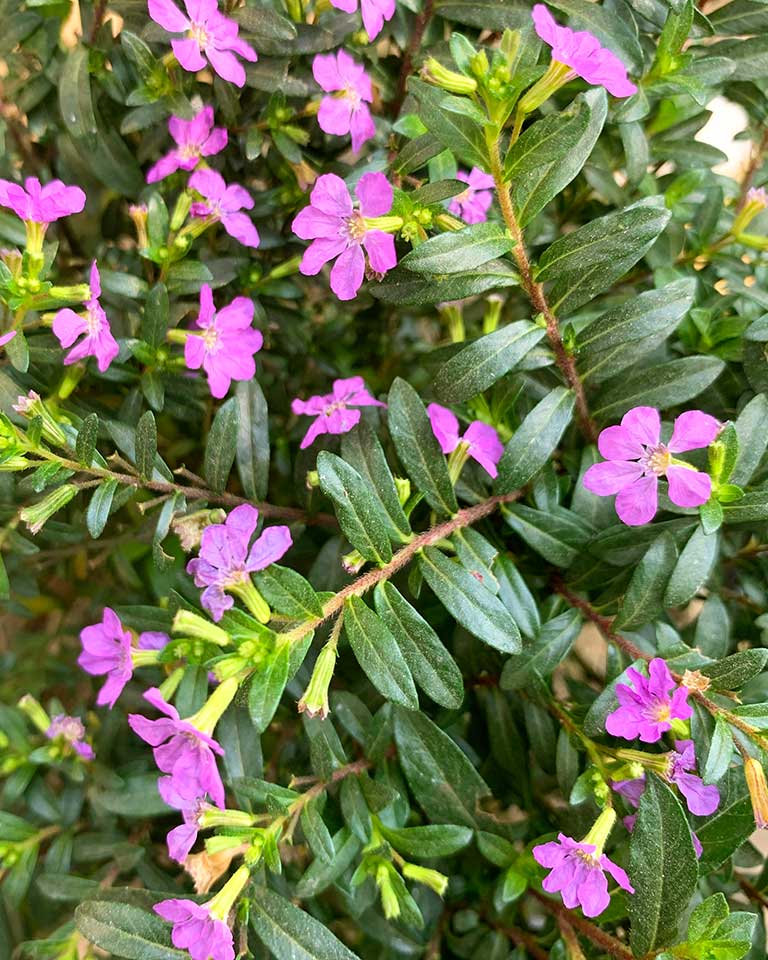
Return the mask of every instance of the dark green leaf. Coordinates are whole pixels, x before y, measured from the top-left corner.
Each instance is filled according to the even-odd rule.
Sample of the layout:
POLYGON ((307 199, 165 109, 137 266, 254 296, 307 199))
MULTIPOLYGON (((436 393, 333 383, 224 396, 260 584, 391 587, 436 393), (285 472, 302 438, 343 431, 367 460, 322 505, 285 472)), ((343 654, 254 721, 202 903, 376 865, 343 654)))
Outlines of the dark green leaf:
POLYGON ((97 413, 90 413, 83 420, 76 439, 76 455, 79 462, 83 465, 88 467, 92 465, 98 437, 99 419, 97 413))
POLYGON ((251 902, 250 917, 252 928, 258 938, 272 953, 277 960, 357 960, 356 956, 335 937, 328 927, 294 905, 290 901, 268 889, 264 888, 257 891, 251 902))
POLYGON ((634 570, 614 625, 617 630, 628 629, 642 625, 656 619, 663 609, 663 600, 668 582, 677 562, 677 549, 672 535, 665 531, 651 544, 640 563, 634 570))
POLYGON ((239 426, 239 409, 237 397, 233 397, 224 403, 216 413, 207 438, 204 461, 204 476, 213 491, 220 492, 224 490, 236 455, 239 426))
POLYGON ((158 283, 147 293, 142 321, 141 332, 142 339, 152 347, 157 349, 164 342, 169 322, 169 302, 167 290, 163 283, 158 283))
POLYGON ((154 416, 152 411, 146 411, 139 420, 136 429, 135 443, 136 457, 136 465, 142 479, 147 480, 151 478, 157 451, 157 429, 154 416))
POLYGON ((422 859, 451 856, 468 845, 472 841, 473 831, 467 827, 447 824, 431 824, 427 826, 399 828, 392 828, 382 825, 382 832, 386 839, 402 854, 422 859))
POLYGON ((416 99, 419 105, 419 117, 430 132, 458 157, 470 166, 475 165, 487 170, 489 166, 488 151, 482 127, 466 116, 445 110, 442 104, 447 95, 437 88, 410 76, 407 89, 416 99))
POLYGON ((356 658, 370 680, 383 696, 412 710, 418 709, 418 698, 409 667, 394 638, 384 622, 359 597, 353 596, 347 600, 344 610, 344 628, 356 658))
POLYGON ((754 818, 742 768, 732 768, 718 785, 721 796, 720 805, 714 813, 701 820, 694 828, 704 849, 700 865, 703 874, 716 870, 723 862, 729 858, 754 831, 754 818))
POLYGON ((272 564, 265 569, 254 574, 253 579, 258 589, 271 608, 282 615, 296 619, 309 619, 322 616, 322 606, 317 595, 307 580, 294 570, 276 564, 272 564))
POLYGON ((368 290, 372 296, 390 303, 404 305, 423 305, 463 299, 519 284, 519 274, 508 260, 492 260, 476 270, 457 273, 419 276, 401 266, 388 273, 383 281, 369 284, 368 290))
POLYGON ((580 631, 581 619, 579 612, 571 609, 544 624, 531 644, 526 644, 523 653, 509 658, 504 666, 500 683, 502 688, 508 690, 531 689, 533 680, 548 678, 556 667, 565 659, 580 631))
POLYGON ((703 667, 701 671, 704 675, 710 678, 713 688, 719 690, 738 690, 747 682, 755 676, 762 672, 768 662, 768 649, 751 649, 738 652, 716 663, 703 667))
POLYGON ((569 567, 583 551, 584 546, 594 534, 594 529, 576 514, 562 507, 555 507, 545 512, 517 503, 512 503, 505 506, 502 511, 506 523, 533 549, 552 564, 565 568, 569 567))
POLYGON ((236 454, 238 474, 246 496, 256 500, 261 500, 266 496, 268 484, 270 456, 268 415, 267 404, 259 383, 254 380, 238 382, 235 393, 239 409, 239 421, 236 454))
POLYGON ((154 913, 127 903, 103 901, 86 901, 75 910, 75 925, 84 938, 108 953, 131 960, 184 960, 189 957, 187 951, 175 949, 171 944, 171 926, 154 913))
POLYGON ((341 450, 343 459, 353 467, 367 484, 371 493, 377 498, 383 509, 391 539, 405 541, 411 534, 410 524, 402 508, 391 471, 378 438, 371 428, 362 420, 356 428, 342 437, 341 450))
POLYGON ((107 522, 115 493, 118 487, 117 479, 110 478, 100 483, 93 493, 86 512, 86 525, 92 538, 97 539, 103 531, 107 522))
POLYGON ((259 734, 264 732, 269 725, 279 704, 288 679, 291 643, 278 642, 273 650, 260 664, 252 676, 248 693, 248 709, 253 724, 259 734))
POLYGON ((401 265, 413 272, 421 274, 447 274, 460 273, 475 269, 489 261, 510 251, 514 241, 499 224, 492 222, 484 222, 469 226, 457 231, 450 231, 433 237, 418 245, 400 261, 401 265))
POLYGON ((701 526, 697 526, 682 551, 666 586, 663 602, 665 607, 680 606, 688 602, 705 583, 717 559, 719 542, 718 534, 706 535, 701 526))
POLYGON ((557 387, 546 395, 526 417, 507 445, 498 467, 499 472, 494 488, 497 493, 509 493, 527 484, 550 459, 571 419, 575 401, 573 393, 563 387, 557 387))

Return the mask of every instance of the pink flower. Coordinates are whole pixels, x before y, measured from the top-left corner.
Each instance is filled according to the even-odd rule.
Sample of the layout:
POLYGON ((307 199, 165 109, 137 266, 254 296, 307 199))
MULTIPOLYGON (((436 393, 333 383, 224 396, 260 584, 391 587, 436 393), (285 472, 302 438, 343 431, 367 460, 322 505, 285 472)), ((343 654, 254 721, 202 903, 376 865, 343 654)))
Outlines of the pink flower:
POLYGON ((430 403, 427 408, 432 430, 444 454, 452 453, 461 442, 468 446, 468 455, 477 461, 490 476, 495 478, 498 472, 497 467, 504 450, 496 430, 491 426, 480 421, 473 421, 467 428, 463 436, 459 436, 459 421, 452 411, 436 403, 430 403))
POLYGON ((757 188, 753 187, 747 191, 745 202, 755 204, 764 208, 768 207, 768 192, 765 187, 761 187, 757 188))
POLYGON ((92 760, 95 755, 93 749, 85 740, 85 729, 82 721, 77 718, 64 714, 60 714, 53 717, 45 736, 51 740, 59 740, 66 744, 83 759, 92 760))
POLYGON ((203 330, 202 334, 190 334, 185 341, 185 361, 188 368, 192 370, 203 368, 207 375, 211 394, 218 399, 224 397, 229 390, 232 380, 251 380, 255 375, 255 363, 254 356, 263 346, 263 337, 261 332, 252 328, 254 305, 250 298, 238 297, 217 312, 214 308, 212 290, 208 284, 203 284, 200 293, 200 311, 196 320, 197 326, 203 330))
POLYGON ((16 336, 17 330, 12 330, 0 336, 0 348, 12 340, 16 336))
POLYGON ((690 772, 696 768, 695 746, 692 740, 675 740, 675 750, 668 753, 668 766, 665 777, 679 789, 686 801, 689 811, 696 816, 706 816, 711 814, 719 807, 720 797, 719 788, 715 784, 705 785, 700 777, 690 772))
POLYGON ((252 197, 244 188, 237 184, 227 185, 219 173, 210 169, 198 169, 190 178, 188 187, 199 192, 206 202, 196 202, 192 204, 191 211, 192 215, 198 217, 210 217, 220 222, 228 234, 244 245, 254 248, 259 246, 259 234, 246 214, 239 212, 242 208, 251 209, 254 204, 252 197))
POLYGON ((166 838, 169 855, 172 859, 180 863, 185 861, 196 841, 200 829, 199 816, 206 807, 213 808, 205 802, 204 798, 199 796, 186 797, 180 794, 176 788, 172 777, 166 776, 158 779, 157 787, 163 801, 169 806, 181 811, 183 818, 183 823, 169 831, 166 838))
POLYGON ((334 54, 319 54, 314 58, 312 70, 315 80, 324 91, 337 95, 322 97, 317 121, 323 131, 330 134, 341 136, 351 133, 353 152, 358 153, 364 143, 375 136, 375 126, 367 103, 371 103, 373 98, 370 78, 362 65, 355 62, 343 49, 334 54))
POLYGON ((602 46, 597 38, 587 31, 575 31, 557 24, 545 5, 538 3, 533 6, 532 15, 536 32, 552 49, 553 60, 571 67, 573 76, 578 75, 591 84, 604 86, 614 97, 628 97, 637 92, 637 87, 628 79, 626 67, 616 55, 602 46))
MULTIPOLYGON (((632 808, 637 809, 646 785, 645 774, 638 778, 621 781, 613 781, 609 784, 613 790, 623 796, 627 804, 632 808)), ((699 860, 703 852, 703 847, 696 833, 691 830, 691 838, 696 856, 699 860)), ((632 814, 624 817, 622 821, 629 833, 633 832, 636 824, 637 814, 632 814)), ((715 788, 717 792, 717 802, 711 813, 719 803, 719 791, 715 788)), ((679 753, 673 756, 680 756, 679 753)), ((689 809, 693 811, 689 804, 689 809)))
POLYGON ((487 221, 487 213, 492 203, 495 184, 493 177, 484 173, 476 166, 468 174, 460 170, 456 175, 456 179, 468 183, 467 189, 451 199, 448 208, 450 212, 462 218, 466 223, 471 224, 487 221))
MULTIPOLYGON (((107 679, 96 700, 98 706, 107 705, 112 708, 133 674, 134 664, 131 632, 124 628, 119 618, 111 608, 105 606, 101 622, 87 626, 79 633, 83 650, 77 661, 83 670, 94 676, 106 675, 107 679)), ((165 633, 147 632, 140 635, 138 642, 138 650, 161 650, 170 639, 165 633)))
POLYGON ((156 904, 153 909, 160 917, 173 924, 171 939, 175 948, 187 950, 193 960, 234 960, 235 956, 232 933, 227 923, 212 916, 207 905, 198 904, 193 901, 180 899, 169 899, 156 904))
POLYGON ((313 241, 305 252, 299 269, 306 276, 316 275, 326 263, 337 258, 330 275, 330 287, 339 299, 345 301, 355 297, 363 281, 365 270, 365 249, 370 267, 374 273, 383 274, 396 265, 397 261, 393 236, 380 230, 370 228, 365 219, 381 217, 390 211, 393 201, 393 190, 383 173, 365 173, 359 180, 355 193, 359 200, 359 210, 354 210, 351 196, 343 180, 335 174, 326 174, 319 177, 310 195, 310 205, 301 210, 292 223, 292 231, 302 239, 313 241))
MULTIPOLYGON (((395 0, 360 0, 362 18, 369 40, 373 40, 382 30, 384 22, 390 20, 394 15, 396 7, 395 0)), ((358 0, 331 0, 332 6, 346 13, 354 13, 358 6, 358 0)))
POLYGON ((186 570, 194 577, 196 587, 205 587, 201 597, 202 606, 211 613, 213 620, 218 622, 226 611, 232 607, 234 600, 224 592, 250 583, 250 574, 263 569, 279 560, 293 544, 288 526, 275 526, 265 529, 248 549, 258 522, 258 510, 248 504, 242 504, 230 512, 224 524, 213 524, 206 527, 202 535, 199 557, 189 561, 186 570))
POLYGON ((156 720, 150 720, 138 714, 129 714, 128 721, 131 729, 142 739, 153 747, 153 754, 159 770, 170 775, 173 788, 181 797, 203 797, 207 792, 218 807, 224 808, 224 788, 217 768, 215 755, 223 755, 223 749, 211 736, 199 730, 190 721, 181 719, 177 710, 171 704, 167 703, 158 689, 150 688, 144 695, 145 700, 166 716, 156 720))
POLYGON ((345 379, 337 379, 330 394, 314 396, 305 401, 297 398, 292 401, 291 407, 293 414, 315 416, 315 420, 309 428, 300 445, 301 450, 310 446, 319 435, 327 433, 336 435, 348 432, 360 421, 361 411, 348 409, 351 406, 387 406, 376 399, 366 390, 362 376, 345 379))
POLYGON ((39 180, 33 176, 25 180, 25 189, 12 181, 0 180, 0 206, 8 207, 22 220, 46 225, 66 216, 83 211, 86 196, 82 189, 76 186, 66 186, 61 180, 54 180, 42 187, 39 180))
POLYGON ((598 439, 598 449, 606 461, 592 465, 584 476, 584 487, 601 497, 616 494, 616 510, 619 517, 626 525, 641 525, 650 521, 656 513, 658 502, 658 479, 666 476, 669 499, 681 507, 695 507, 707 502, 711 492, 711 479, 708 474, 696 470, 683 461, 676 460, 672 454, 706 447, 714 441, 721 426, 715 418, 700 411, 689 411, 676 418, 671 439, 667 445, 660 442, 661 423, 659 413, 654 407, 635 407, 623 416, 621 424, 609 427, 602 431, 598 439))
POLYGON ((66 349, 72 345, 79 336, 84 335, 82 340, 65 356, 64 364, 69 365, 91 356, 96 358, 99 371, 105 372, 119 352, 119 346, 112 334, 109 321, 98 299, 101 293, 100 276, 95 260, 90 271, 90 299, 85 302, 85 313, 79 314, 69 308, 63 308, 56 313, 52 328, 62 347, 66 349))
POLYGON ((149 0, 148 5, 150 17, 170 33, 185 33, 184 39, 172 39, 171 45, 176 58, 184 69, 191 72, 197 72, 205 68, 207 59, 215 72, 223 79, 240 87, 244 86, 246 77, 244 68, 234 55, 236 54, 253 63, 259 58, 253 48, 238 36, 239 25, 219 12, 217 0, 183 0, 188 15, 183 14, 170 0, 149 0))
POLYGON ((177 145, 177 149, 172 150, 151 167, 146 176, 147 183, 153 183, 165 178, 180 169, 187 171, 193 170, 198 164, 200 158, 218 154, 226 147, 228 140, 227 131, 223 128, 213 126, 214 115, 212 106, 205 106, 190 122, 174 116, 168 122, 169 132, 177 145))
POLYGON ((580 905, 585 916, 596 917, 608 907, 610 901, 605 873, 609 873, 622 889, 634 894, 633 888, 625 871, 603 854, 596 855, 596 845, 584 842, 579 842, 561 833, 557 840, 536 846, 532 851, 535 861, 551 871, 542 884, 544 890, 551 893, 560 892, 565 906, 571 910, 580 905))
POLYGON ((648 665, 648 679, 633 667, 628 668, 627 674, 633 686, 622 683, 616 684, 616 695, 620 706, 606 717, 606 729, 609 734, 629 740, 637 738, 646 743, 655 743, 671 728, 673 719, 688 720, 693 713, 687 701, 689 690, 675 682, 664 660, 660 658, 653 658, 648 665))

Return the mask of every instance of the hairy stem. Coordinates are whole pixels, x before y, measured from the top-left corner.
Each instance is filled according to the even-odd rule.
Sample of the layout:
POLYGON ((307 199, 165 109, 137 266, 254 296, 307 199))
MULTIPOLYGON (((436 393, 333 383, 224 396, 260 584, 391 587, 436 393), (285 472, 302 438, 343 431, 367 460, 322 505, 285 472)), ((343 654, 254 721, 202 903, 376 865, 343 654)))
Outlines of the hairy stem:
POLYGON ((416 16, 410 41, 403 57, 395 96, 390 108, 393 118, 398 115, 406 95, 407 81, 413 69, 413 61, 420 47, 425 32, 432 18, 433 12, 433 0, 424 0, 422 12, 416 16))
POLYGON ((493 496, 478 504, 460 510, 451 518, 418 535, 409 543, 399 550, 387 564, 369 571, 341 590, 324 606, 322 616, 309 619, 283 636, 292 641, 297 641, 332 617, 342 609, 347 599, 353 596, 361 596, 379 583, 389 579, 409 563, 424 548, 435 544, 460 529, 472 525, 492 513, 499 505, 517 500, 521 494, 519 490, 508 494, 493 496))
POLYGON ((555 916, 558 921, 562 918, 574 929, 586 937, 595 945, 618 960, 632 960, 632 953, 621 941, 599 928, 577 913, 566 908, 560 902, 549 898, 535 890, 529 890, 530 894, 539 901, 546 910, 555 916))
POLYGON ((504 179, 498 139, 488 136, 491 172, 495 182, 500 206, 505 223, 515 241, 513 252, 517 262, 523 288, 533 307, 545 319, 547 336, 554 354, 556 363, 569 387, 573 390, 576 400, 576 413, 581 431, 590 442, 594 442, 598 434, 591 418, 583 384, 577 371, 574 357, 563 344, 558 320, 549 305, 541 285, 534 280, 522 230, 515 215, 509 190, 504 179))

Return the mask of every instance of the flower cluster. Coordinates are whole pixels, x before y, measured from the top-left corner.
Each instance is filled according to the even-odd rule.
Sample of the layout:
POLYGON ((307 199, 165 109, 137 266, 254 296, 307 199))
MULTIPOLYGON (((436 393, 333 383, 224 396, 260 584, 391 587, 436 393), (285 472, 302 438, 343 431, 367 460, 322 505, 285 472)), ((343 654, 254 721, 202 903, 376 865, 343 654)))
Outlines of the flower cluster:
POLYGON ((300 445, 303 450, 309 446, 322 434, 339 435, 350 431, 360 420, 362 412, 358 409, 349 409, 364 406, 386 406, 382 402, 375 399, 365 388, 363 377, 358 377, 334 380, 331 393, 312 397, 305 401, 297 398, 292 401, 291 407, 293 414, 312 416, 316 418, 307 431, 300 445))

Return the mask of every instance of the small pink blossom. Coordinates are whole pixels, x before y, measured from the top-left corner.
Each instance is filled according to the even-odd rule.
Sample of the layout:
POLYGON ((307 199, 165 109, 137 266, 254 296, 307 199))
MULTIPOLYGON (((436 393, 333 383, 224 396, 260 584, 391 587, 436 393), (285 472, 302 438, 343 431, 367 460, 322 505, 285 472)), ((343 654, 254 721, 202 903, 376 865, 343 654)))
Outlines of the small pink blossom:
POLYGON ((79 314, 69 308, 63 308, 56 313, 53 323, 53 332, 64 349, 69 348, 82 334, 83 338, 68 354, 63 361, 66 366, 91 356, 96 358, 99 371, 105 372, 119 352, 119 346, 112 334, 109 321, 99 302, 101 292, 100 277, 95 260, 90 271, 90 299, 84 303, 85 313, 79 314))
POLYGON ((660 477, 667 478, 669 499, 680 507, 695 507, 707 502, 711 492, 711 477, 674 458, 673 454, 709 446, 716 439, 721 424, 713 417, 700 411, 689 411, 676 418, 671 438, 668 445, 660 442, 661 424, 659 412, 655 408, 642 406, 634 408, 624 415, 620 425, 611 426, 602 431, 598 439, 598 448, 605 460, 590 467, 584 475, 583 484, 589 491, 601 496, 616 495, 616 512, 626 525, 641 525, 650 521, 656 513, 658 505, 658 482, 660 477))
POLYGON ((359 201, 359 210, 354 210, 352 198, 344 181, 335 174, 325 174, 318 178, 310 196, 310 204, 299 212, 292 224, 292 231, 302 239, 313 241, 305 252, 299 269, 306 276, 316 275, 326 263, 336 258, 330 277, 331 288, 338 298, 344 301, 354 299, 363 281, 366 263, 363 248, 367 254, 370 268, 375 274, 383 274, 397 265, 397 260, 393 235, 370 228, 365 219, 384 216, 391 208, 393 201, 393 190, 383 173, 365 173, 359 180, 355 193, 359 201))
POLYGON ((146 183, 152 183, 163 179, 180 169, 190 172, 197 166, 201 158, 218 154, 227 146, 228 136, 226 129, 213 126, 214 117, 213 106, 205 106, 190 122, 174 116, 169 119, 168 124, 169 131, 177 146, 151 167, 146 176, 146 183))
POLYGON ((16 335, 17 331, 16 330, 12 330, 0 336, 0 347, 5 345, 13 339, 16 335))
POLYGON ((622 98, 630 96, 637 92, 637 87, 628 79, 626 67, 616 55, 602 46, 599 40, 587 31, 574 31, 557 23, 545 5, 538 3, 533 6, 532 15, 536 32, 552 49, 552 60, 570 67, 574 76, 578 75, 592 85, 603 85, 613 96, 622 98))
POLYGON ((532 851, 535 861, 551 871, 542 883, 543 889, 550 893, 560 892, 565 906, 571 910, 580 905, 585 916, 594 917, 602 913, 610 904, 606 873, 610 874, 620 887, 632 894, 634 890, 625 871, 604 854, 596 855, 596 845, 578 841, 560 833, 557 840, 535 846, 532 851))
POLYGON ((693 712, 687 701, 689 691, 686 687, 675 683, 664 659, 654 658, 649 662, 647 678, 632 666, 626 671, 632 685, 620 683, 614 688, 620 706, 606 717, 606 729, 609 734, 629 740, 639 739, 646 743, 656 743, 672 726, 672 719, 688 720, 693 712))
POLYGON ((665 776, 668 781, 676 785, 685 799, 690 812, 697 816, 707 816, 715 812, 720 802, 719 788, 713 784, 705 785, 700 777, 690 772, 696 768, 695 746, 693 740, 677 740, 675 744, 675 750, 668 753, 668 766, 665 776))
POLYGON ((297 398, 292 401, 291 407, 293 414, 315 416, 315 420, 309 428, 300 445, 301 449, 309 447, 320 434, 341 434, 349 432, 361 419, 361 411, 348 407, 373 406, 387 406, 376 399, 366 390, 362 376, 353 378, 335 380, 331 393, 312 397, 305 401, 297 398))
POLYGON ((178 949, 187 950, 193 960, 234 960, 235 955, 232 932, 227 923, 212 916, 207 905, 198 904, 191 900, 177 899, 169 899, 156 904, 153 909, 163 919, 173 924, 171 937, 173 945, 178 949))
POLYGON ((25 180, 25 188, 14 182, 0 179, 0 206, 8 207, 22 220, 45 225, 62 218, 82 211, 87 198, 81 187, 65 185, 61 180, 54 180, 42 187, 38 178, 30 177, 25 180))
MULTIPOLYGON (((637 810, 646 785, 646 779, 644 773, 641 777, 633 779, 620 781, 614 781, 610 783, 611 788, 622 796, 629 807, 637 810)), ((628 832, 633 832, 636 824, 637 814, 633 813, 622 818, 623 823, 628 832)), ((701 858, 703 851, 703 847, 696 833, 691 830, 691 838, 697 859, 701 858)), ((717 792, 719 804, 719 790, 714 788, 717 792)), ((680 746, 679 741, 676 746, 680 746)), ((693 812, 689 804, 689 809, 693 812)), ((715 804, 714 810, 718 804, 715 804)))
POLYGON ((208 284, 203 284, 200 293, 200 310, 195 324, 205 332, 200 334, 190 333, 185 342, 185 363, 190 370, 203 368, 207 375, 211 394, 218 400, 226 395, 233 380, 251 380, 255 375, 255 363, 254 356, 263 346, 263 337, 261 332, 252 328, 254 305, 250 298, 238 297, 217 312, 214 307, 212 289, 208 284))
POLYGON ((243 209, 250 209, 255 205, 252 197, 242 186, 235 184, 227 185, 219 173, 210 169, 198 169, 191 176, 188 184, 189 188, 195 190, 204 198, 204 202, 192 203, 191 212, 194 217, 212 218, 220 222, 228 234, 245 246, 256 248, 259 244, 259 236, 255 227, 246 214, 239 212, 243 209))
POLYGON ((292 537, 287 526, 275 526, 265 529, 251 546, 251 541, 258 522, 258 510, 248 504, 242 504, 231 511, 224 524, 213 524, 206 527, 202 534, 199 557, 189 561, 186 570, 193 577, 197 588, 206 587, 201 596, 202 606, 211 613, 213 620, 218 622, 226 611, 232 607, 234 600, 225 591, 250 581, 250 574, 263 569, 279 560, 292 545, 292 537))
POLYGON ((450 212, 460 217, 468 224, 474 224, 486 221, 488 211, 492 203, 495 184, 493 177, 483 172, 477 167, 473 167, 469 174, 459 170, 455 178, 468 184, 467 189, 452 198, 448 207, 450 212))
POLYGON ((764 208, 768 207, 768 192, 765 187, 752 187, 747 192, 745 200, 745 204, 755 204, 764 208))
POLYGON ((458 419, 452 411, 436 403, 429 403, 427 410, 433 432, 444 454, 452 453, 461 441, 468 446, 468 455, 477 461, 490 476, 495 478, 498 472, 497 466, 504 452, 504 448, 495 429, 479 420, 472 422, 460 437, 458 419))
POLYGON ((172 859, 180 863, 185 861, 196 841, 200 828, 199 817, 205 808, 214 809, 200 796, 185 796, 179 793, 171 776, 165 776, 158 779, 157 787, 163 801, 169 806, 180 811, 183 818, 183 823, 169 831, 166 838, 169 855, 172 859))
MULTIPOLYGON (((373 40, 381 32, 384 22, 391 20, 394 15, 396 7, 396 0, 360 0, 360 6, 363 21, 369 40, 373 40)), ((358 0, 330 0, 332 6, 346 13, 354 13, 358 7, 358 0)))
POLYGON ((149 0, 148 5, 150 17, 170 33, 184 34, 184 38, 172 39, 171 45, 177 60, 184 69, 190 72, 198 72, 206 67, 206 58, 215 72, 223 79, 240 87, 244 86, 246 78, 245 70, 234 54, 254 63, 258 58, 254 49, 238 36, 239 25, 219 12, 217 0, 184 0, 186 15, 179 10, 171 0, 149 0))
POLYGON ((368 104, 373 100, 371 81, 363 66, 355 62, 349 54, 341 49, 335 54, 319 54, 314 58, 312 70, 316 82, 325 92, 335 94, 322 98, 318 115, 318 123, 324 132, 339 136, 351 134, 353 152, 358 153, 364 143, 375 136, 375 127, 368 104))
POLYGON ((81 719, 64 714, 60 714, 53 717, 45 736, 51 740, 58 740, 65 743, 84 760, 92 760, 95 755, 92 747, 85 740, 85 729, 81 719))

